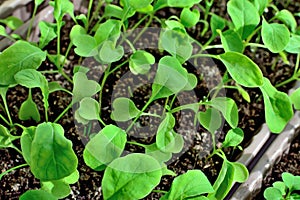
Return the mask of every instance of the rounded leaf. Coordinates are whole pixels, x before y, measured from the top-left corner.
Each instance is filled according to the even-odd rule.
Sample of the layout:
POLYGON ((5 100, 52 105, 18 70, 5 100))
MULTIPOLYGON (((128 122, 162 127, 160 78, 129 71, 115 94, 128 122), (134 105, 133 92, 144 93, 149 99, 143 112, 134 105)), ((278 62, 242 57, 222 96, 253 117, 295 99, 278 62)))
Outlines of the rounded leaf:
POLYGON ((200 14, 199 10, 195 9, 192 10, 192 11, 188 8, 184 8, 181 13, 180 16, 180 22, 186 27, 191 27, 195 26, 198 22, 200 18, 200 14))
POLYGON ((234 128, 236 129, 232 129, 227 132, 225 139, 222 145, 222 147, 228 147, 232 146, 235 147, 239 145, 242 141, 244 137, 244 133, 242 129, 238 128, 234 128))
POLYGON ((89 97, 86 97, 80 101, 80 106, 78 110, 78 114, 83 118, 87 120, 95 120, 99 119, 100 108, 99 104, 96 100, 89 97))
POLYGON ((129 4, 132 8, 136 9, 136 10, 148 7, 153 1, 154 0, 128 0, 129 4))
POLYGON ((25 193, 20 196, 20 200, 56 200, 58 199, 49 193, 45 191, 41 190, 29 190, 25 192, 25 193))
POLYGON ((142 50, 138 50, 138 51, 131 55, 129 62, 129 67, 131 72, 136 75, 139 74, 147 74, 151 67, 151 65, 155 63, 155 57, 151 54, 147 52, 142 50))
POLYGON ((140 111, 135 105, 133 101, 129 99, 124 97, 122 97, 115 99, 113 102, 113 110, 111 116, 112 119, 118 121, 127 121, 131 119, 136 117, 139 113, 140 111))
POLYGON ((232 162, 230 163, 234 168, 234 180, 237 182, 241 183, 245 182, 248 178, 249 177, 249 173, 247 169, 242 163, 236 162, 232 162))

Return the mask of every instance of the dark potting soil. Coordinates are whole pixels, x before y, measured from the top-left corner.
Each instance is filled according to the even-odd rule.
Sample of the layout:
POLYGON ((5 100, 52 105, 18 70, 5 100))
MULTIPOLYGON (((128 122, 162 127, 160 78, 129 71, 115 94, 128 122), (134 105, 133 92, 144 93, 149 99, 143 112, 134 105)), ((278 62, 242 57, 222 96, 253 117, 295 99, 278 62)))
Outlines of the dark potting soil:
MULTIPOLYGON (((288 172, 296 176, 300 176, 300 138, 298 133, 298 137, 297 137, 292 141, 289 152, 287 154, 283 154, 281 159, 275 166, 274 165, 270 174, 264 178, 260 193, 257 195, 255 199, 263 199, 263 194, 264 190, 268 187, 271 187, 274 182, 278 181, 282 181, 282 177, 281 176, 283 172, 288 172)), ((299 132, 300 132, 300 128, 299 128, 295 130, 299 132)))
MULTIPOLYGON (((185 111, 180 113, 176 113, 176 117, 179 122, 176 126, 176 131, 184 136, 185 146, 183 152, 173 156, 172 162, 168 164, 168 168, 175 171, 179 175, 191 169, 201 169, 209 178, 211 182, 215 180, 222 163, 218 157, 214 156, 206 161, 205 156, 211 151, 211 135, 197 123, 196 127, 193 123, 194 112, 185 111)), ((102 127, 96 122, 91 122, 91 132, 85 131, 84 127, 75 121, 71 110, 58 122, 64 127, 66 137, 73 142, 73 148, 79 158, 79 165, 80 181, 72 186, 72 193, 65 199, 102 199, 101 190, 101 183, 103 172, 96 172, 85 165, 82 156, 85 144, 88 140, 87 134, 98 132, 102 127)), ((122 96, 130 97, 140 109, 146 102, 150 96, 152 78, 140 76, 137 78, 127 73, 129 69, 125 66, 113 74, 106 82, 103 93, 102 106, 102 118, 107 124, 111 123, 116 124, 110 117, 112 99, 122 96)), ((264 120, 264 114, 262 97, 259 90, 244 88, 249 92, 251 103, 245 102, 239 93, 233 90, 227 90, 225 95, 232 98, 237 102, 239 109, 239 126, 245 131, 245 139, 242 145, 244 149, 250 143, 253 136, 259 129, 264 120)), ((217 85, 218 73, 223 76, 224 68, 219 62, 208 59, 200 59, 195 65, 192 61, 184 66, 198 77, 206 77, 205 81, 199 81, 199 85, 194 89, 195 94, 184 95, 185 98, 177 99, 175 106, 193 101, 194 96, 199 100, 208 94, 210 88, 217 85)), ((278 56, 259 49, 255 53, 246 48, 246 54, 260 66, 265 76, 269 78, 273 84, 292 76, 295 56, 288 56, 291 65, 284 64, 281 59, 277 60, 278 56), (273 69, 273 63, 277 63, 273 69)), ((5 175, 0 182, 0 199, 16 199, 28 189, 36 189, 40 187, 39 180, 35 179, 27 166, 5 175)), ((139 126, 135 126, 128 134, 128 140, 148 144, 155 141, 154 134, 160 122, 156 117, 143 117, 138 122, 139 126)), ((32 121, 22 122, 18 120, 17 114, 21 104, 27 97, 28 90, 19 86, 8 91, 8 98, 9 106, 13 120, 26 126, 37 125, 32 121)), ((50 122, 54 120, 72 100, 71 96, 63 92, 56 92, 51 94, 49 99, 50 107, 49 116, 50 122)), ((15 166, 26 162, 14 149, 0 150, 1 173, 15 166)), ((85 59, 82 64, 90 68, 89 78, 101 82, 101 75, 106 67, 98 64, 92 59, 85 59)), ((59 74, 46 74, 48 81, 57 81, 65 88, 72 90, 72 85, 59 74)), ((62 29, 62 53, 64 53, 70 41, 68 37, 72 22, 68 22, 62 29)), ((68 75, 72 76, 73 66, 78 63, 79 59, 72 50, 68 57, 69 63, 64 69, 68 75)), ((165 175, 156 190, 169 190, 173 178, 165 175)), ((151 105, 147 112, 161 114, 164 101, 158 100, 151 105)), ((42 98, 38 89, 32 93, 41 113, 42 121, 44 120, 42 98)), ((226 0, 222 0, 212 9, 216 13, 225 13, 226 0)), ((229 148, 225 150, 230 160, 236 160, 241 152, 229 148)), ((163 18, 171 15, 180 13, 175 9, 165 9, 157 14, 163 18)), ((225 123, 222 129, 216 134, 218 141, 222 141, 229 126, 225 123)), ((143 152, 143 149, 135 145, 126 145, 126 151, 133 152, 143 152)), ((56 69, 50 61, 46 61, 39 69, 43 70, 56 69)), ((56 40, 47 47, 48 52, 56 54, 56 40)), ((162 194, 152 193, 144 199, 158 199, 162 194)), ((200 23, 195 30, 188 30, 195 37, 202 28, 200 23)), ((148 50, 155 55, 157 61, 163 55, 152 49, 148 50)), ((200 42, 208 38, 210 31, 202 38, 198 38, 200 42)), ((116 123, 121 127, 127 127, 127 123, 116 123)), ((154 65, 152 75, 158 66, 154 65)), ((220 44, 218 37, 214 43, 220 44)), ((209 53, 223 53, 215 51, 209 53)), ((157 26, 155 21, 153 27, 157 26)), ((287 91, 283 86, 282 90, 287 91)))

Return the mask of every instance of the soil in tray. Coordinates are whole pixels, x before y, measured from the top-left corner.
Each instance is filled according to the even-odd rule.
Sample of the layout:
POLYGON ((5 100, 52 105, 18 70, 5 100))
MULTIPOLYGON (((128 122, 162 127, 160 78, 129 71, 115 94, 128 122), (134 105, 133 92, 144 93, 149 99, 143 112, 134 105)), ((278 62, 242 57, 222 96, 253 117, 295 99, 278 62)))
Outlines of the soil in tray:
MULTIPOLYGON (((184 112, 176 115, 176 118, 182 120, 176 126, 177 131, 184 136, 185 144, 184 153, 173 157, 173 162, 168 165, 170 169, 175 171, 177 174, 181 174, 190 169, 201 169, 209 178, 212 183, 215 180, 221 165, 221 160, 215 156, 205 162, 204 156, 209 153, 211 146, 211 138, 210 134, 197 124, 196 129, 191 127, 191 122, 193 118, 193 112, 184 112), (190 132, 181 131, 185 129, 193 130, 190 132)), ((65 199, 101 199, 101 182, 103 173, 93 171, 85 165, 82 156, 84 148, 84 144, 88 141, 88 137, 84 134, 83 127, 74 121, 72 109, 58 122, 64 127, 66 137, 73 141, 73 148, 77 155, 79 160, 79 164, 78 168, 80 175, 80 181, 72 186, 72 193, 65 199)), ((239 126, 244 130, 246 138, 243 142, 243 149, 250 143, 253 136, 259 129, 264 120, 262 98, 259 90, 248 90, 251 98, 251 104, 241 98, 240 94, 233 90, 226 91, 226 96, 233 98, 238 103, 240 119, 239 126)), ((33 177, 28 167, 26 167, 12 172, 2 178, 0 182, 0 199, 16 199, 28 189, 36 189, 40 187, 38 180, 33 177)), ((124 74, 128 72, 128 67, 125 67, 113 74, 107 82, 103 96, 103 103, 102 108, 103 118, 106 123, 116 123, 110 119, 112 97, 123 96, 128 96, 128 86, 136 87, 136 78, 128 77, 115 88, 116 83, 124 74)), ((254 53, 247 49, 246 54, 256 62, 261 68, 264 74, 274 83, 278 82, 290 76, 293 72, 292 67, 285 64, 279 60, 275 68, 271 68, 277 57, 269 53, 259 49, 254 53)), ((134 128, 128 135, 128 140, 135 141, 147 144, 153 142, 155 138, 151 134, 155 131, 159 123, 155 118, 149 117, 145 117, 138 121, 142 128, 134 128), (151 130, 149 125, 153 125, 151 130)), ((10 110, 14 120, 26 126, 35 125, 35 122, 19 122, 17 114, 21 104, 26 98, 28 91, 21 87, 17 87, 8 91, 8 99, 10 110)), ((65 93, 61 92, 56 92, 51 94, 50 99, 50 121, 53 121, 58 115, 71 101, 71 97, 65 93)), ((21 156, 12 149, 7 150, 0 150, 0 164, 2 172, 12 167, 25 162, 21 156)), ((143 106, 149 97, 151 86, 147 82, 145 77, 140 77, 137 81, 143 85, 133 91, 133 100, 140 109, 143 106)), ((211 71, 212 67, 221 66, 216 62, 212 64, 203 60, 197 69, 193 66, 186 65, 189 71, 195 73, 198 77, 211 71)), ((101 81, 100 75, 105 67, 97 64, 92 60, 86 58, 85 62, 86 66, 90 67, 89 78, 101 81)), ((208 93, 208 83, 214 82, 216 73, 212 73, 210 79, 200 83, 195 90, 197 98, 200 99, 208 93)), ((69 43, 68 33, 73 24, 69 22, 63 27, 62 50, 63 54, 69 43)), ((58 81, 61 85, 70 90, 73 88, 61 75, 47 74, 48 81, 58 81)), ((72 50, 69 57, 70 63, 65 69, 67 74, 71 76, 72 74, 73 65, 78 63, 78 58, 72 50)), ((168 190, 173 179, 168 176, 162 178, 161 184, 155 189, 164 190, 168 190)), ((165 102, 160 100, 153 103, 149 111, 162 112, 161 107, 165 102)), ((239 157, 239 152, 229 148, 225 151, 230 160, 235 160, 239 157)), ((165 18, 169 14, 179 14, 178 10, 174 9, 163 10, 158 14, 165 18)), ((225 13, 223 5, 227 2, 223 0, 222 3, 216 5, 213 11, 218 14, 225 13)), ((37 89, 34 98, 40 108, 42 114, 43 110, 41 95, 37 89)), ((144 149, 134 145, 127 145, 126 150, 132 152, 140 152, 144 149)), ((39 70, 43 70, 56 69, 48 60, 39 70)), ((228 127, 227 124, 224 124, 223 130, 216 135, 221 142, 228 127)), ((56 48, 54 40, 46 49, 51 53, 55 53, 56 48)), ((99 124, 94 121, 91 133, 96 132, 101 128, 99 124)), ((144 199, 158 199, 161 194, 153 193, 144 199)), ((193 36, 198 31, 202 29, 200 24, 196 30, 189 30, 193 36)), ((161 56, 159 53, 154 51, 157 61, 161 56)), ((289 59, 293 65, 295 57, 290 56, 289 59)), ((224 68, 217 68, 224 74, 224 68)), ((179 106, 179 101, 174 104, 179 106)), ((220 43, 218 39, 214 42, 220 43)), ((123 126, 127 124, 117 124, 123 126)), ((154 22, 153 27, 157 26, 154 22)), ((222 53, 220 52, 210 52, 213 53, 222 53)), ((202 38, 198 38, 200 42, 202 38)))
POLYGON ((295 130, 298 131, 298 137, 295 138, 291 144, 289 152, 287 154, 283 154, 281 159, 272 169, 271 173, 267 176, 264 178, 260 193, 257 195, 255 199, 263 199, 263 194, 264 190, 268 187, 271 187, 274 182, 278 181, 282 181, 282 177, 281 176, 283 172, 288 172, 294 175, 300 176, 300 138, 299 136, 300 128, 299 128, 295 130))

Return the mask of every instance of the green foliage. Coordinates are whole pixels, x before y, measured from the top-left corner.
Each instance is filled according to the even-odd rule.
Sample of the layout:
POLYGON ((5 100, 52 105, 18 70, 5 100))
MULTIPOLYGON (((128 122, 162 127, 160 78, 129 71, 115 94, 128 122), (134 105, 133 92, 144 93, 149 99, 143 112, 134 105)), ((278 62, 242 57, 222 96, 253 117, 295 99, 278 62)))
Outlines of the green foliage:
POLYGON ((19 138, 19 137, 11 135, 8 129, 2 125, 0 123, 0 149, 10 147, 14 148, 15 147, 13 143, 12 142, 17 139, 19 138))
POLYGON ((242 141, 244 137, 244 134, 242 130, 243 129, 237 128, 233 129, 232 129, 227 132, 225 139, 222 145, 222 147, 231 147, 229 146, 235 147, 239 145, 242 141))
POLYGON ((221 37, 221 41, 224 48, 225 52, 234 52, 243 53, 244 49, 243 41, 242 41, 240 37, 235 31, 231 30, 228 30, 224 32, 225 33, 219 32, 221 37))
POLYGON ((39 22, 39 26, 38 24, 41 34, 39 43, 39 47, 42 49, 47 45, 54 39, 57 37, 56 29, 56 25, 52 23, 44 22, 46 21, 43 21, 39 22))
POLYGON ((293 92, 290 97, 291 101, 293 104, 295 108, 295 109, 300 110, 300 99, 299 101, 300 97, 300 88, 299 88, 293 92))
POLYGON ((31 94, 31 92, 28 97, 22 104, 19 111, 18 115, 20 120, 28 120, 32 119, 39 123, 40 120, 40 114, 38 108, 36 104, 33 100, 31 94))
POLYGON ((129 67, 131 72, 136 75, 139 74, 147 74, 151 68, 151 64, 152 66, 155 62, 155 57, 151 54, 147 52, 142 50, 139 50, 132 54, 129 60, 129 67))
POLYGON ((295 18, 291 12, 287 10, 284 9, 284 10, 279 11, 276 15, 275 17, 284 23, 285 23, 285 25, 289 27, 291 31, 292 32, 294 33, 296 31, 297 23, 295 18))
POLYGON ((112 63, 118 61, 122 58, 124 54, 124 50, 122 46, 116 46, 113 41, 104 41, 100 49, 99 53, 99 57, 102 62, 107 63, 112 63))
POLYGON ((220 114, 219 111, 213 108, 209 108, 204 112, 199 112, 198 119, 201 125, 205 128, 211 133, 213 133, 218 129, 220 128, 222 123, 222 119, 220 114))
POLYGON ((10 16, 4 19, 0 19, 0 23, 2 23, 6 25, 8 27, 13 30, 15 30, 22 26, 24 24, 22 20, 14 16, 10 16))
POLYGON ((202 0, 187 0, 183 1, 179 0, 167 0, 167 5, 171 7, 186 7, 190 8, 191 7, 195 4, 200 2, 202 0))
POLYGON ((84 97, 80 102, 80 106, 78 110, 76 111, 80 117, 86 120, 95 120, 99 119, 100 107, 98 102, 90 97, 84 97))
POLYGON ((140 111, 135 105, 133 101, 127 98, 121 97, 119 98, 118 98, 113 101, 113 106, 112 104, 113 110, 111 116, 112 119, 118 121, 127 121, 131 119, 137 117, 140 112, 140 111))
POLYGON ((195 9, 192 10, 192 11, 188 8, 184 8, 181 13, 180 18, 181 23, 186 27, 191 27, 195 26, 198 22, 200 17, 200 13, 199 10, 195 9))
POLYGON ((58 199, 49 193, 45 191, 41 190, 29 190, 20 196, 20 200, 56 200, 58 199))

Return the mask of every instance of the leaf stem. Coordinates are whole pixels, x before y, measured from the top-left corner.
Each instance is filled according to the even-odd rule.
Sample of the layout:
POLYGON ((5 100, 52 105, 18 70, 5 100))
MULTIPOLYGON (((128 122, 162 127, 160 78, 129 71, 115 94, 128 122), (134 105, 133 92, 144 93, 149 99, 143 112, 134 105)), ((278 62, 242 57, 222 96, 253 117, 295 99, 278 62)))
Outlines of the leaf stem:
POLYGON ((207 57, 216 59, 220 59, 219 58, 217 55, 209 54, 204 54, 201 53, 193 55, 189 58, 196 58, 203 57, 207 57))
POLYGON ((136 142, 131 141, 127 141, 126 143, 134 145, 140 146, 144 148, 146 148, 146 145, 136 142))
POLYGON ((6 97, 6 93, 7 92, 3 93, 0 94, 2 98, 5 108, 5 110, 9 120, 9 125, 12 126, 13 126, 12 118, 11 117, 7 103, 6 97))
POLYGON ((35 19, 36 14, 38 6, 37 4, 34 4, 34 8, 32 17, 30 21, 30 23, 27 33, 26 40, 28 41, 30 36, 33 25, 33 23, 35 19))
POLYGON ((167 191, 159 190, 152 190, 153 192, 167 194, 168 192, 167 191))
POLYGON ((0 118, 8 125, 10 126, 10 124, 5 118, 2 114, 0 114, 0 118))
POLYGON ((90 20, 91 11, 93 3, 93 0, 90 0, 89 2, 88 9, 87 17, 88 25, 87 23, 85 28, 87 32, 88 31, 90 20))
POLYGON ((68 111, 71 107, 72 107, 73 103, 72 101, 64 110, 61 114, 60 112, 60 114, 54 121, 54 123, 57 123, 68 111))
POLYGON ((9 169, 4 172, 0 174, 0 180, 1 180, 3 176, 11 172, 12 171, 17 169, 20 168, 27 166, 28 166, 27 162, 26 164, 22 164, 9 169))

